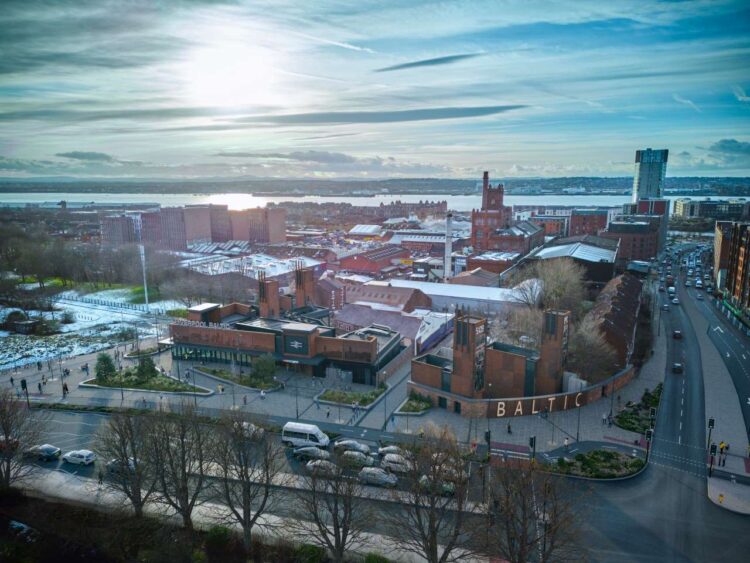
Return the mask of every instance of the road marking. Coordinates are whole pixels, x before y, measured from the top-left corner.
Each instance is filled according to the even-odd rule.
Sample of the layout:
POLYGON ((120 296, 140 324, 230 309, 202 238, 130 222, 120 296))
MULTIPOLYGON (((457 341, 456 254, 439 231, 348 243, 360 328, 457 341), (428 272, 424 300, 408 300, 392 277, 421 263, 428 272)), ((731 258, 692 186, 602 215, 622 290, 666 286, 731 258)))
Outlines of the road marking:
POLYGON ((728 351, 726 354, 727 359, 728 358, 730 358, 730 354, 728 351))
POLYGON ((682 429, 682 422, 680 422, 680 432, 682 429))
POLYGON ((683 409, 681 409, 680 417, 682 418, 683 414, 683 409))
POLYGON ((746 360, 747 359, 745 355, 743 353, 742 356, 743 360, 746 360))
POLYGON ((717 326, 712 330, 717 331, 723 334, 724 332, 722 328, 718 326, 717 326))
POLYGON ((681 445, 681 436, 682 435, 678 436, 678 445, 681 445))
POLYGON ((681 405, 684 405, 684 396, 681 400, 681 405))

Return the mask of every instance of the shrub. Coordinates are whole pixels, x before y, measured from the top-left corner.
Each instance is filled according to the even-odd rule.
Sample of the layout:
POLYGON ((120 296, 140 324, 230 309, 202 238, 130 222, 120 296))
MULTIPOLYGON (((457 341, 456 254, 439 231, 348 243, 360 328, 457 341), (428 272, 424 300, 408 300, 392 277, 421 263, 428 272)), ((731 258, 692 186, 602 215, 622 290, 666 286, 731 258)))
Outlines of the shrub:
POLYGON ((114 362, 109 354, 105 353, 101 353, 97 355, 97 359, 95 367, 95 376, 98 381, 104 381, 116 375, 116 370, 114 362))
POLYGON ((71 324, 75 322, 76 320, 75 314, 71 311, 68 310, 64 311, 61 317, 61 322, 64 324, 71 324))
POLYGON ((227 527, 215 525, 211 527, 206 534, 205 539, 205 545, 207 550, 211 552, 221 552, 227 549, 232 538, 232 533, 227 527))
POLYGON ((269 354, 265 354, 255 359, 252 364, 253 368, 253 375, 264 380, 271 380, 277 371, 276 361, 273 356, 269 354))
POLYGON ((364 559, 364 563, 390 563, 391 560, 386 557, 376 553, 367 553, 364 559))
POLYGON ((324 563, 327 558, 325 549, 319 546, 310 544, 304 544, 296 550, 296 560, 300 563, 324 563))

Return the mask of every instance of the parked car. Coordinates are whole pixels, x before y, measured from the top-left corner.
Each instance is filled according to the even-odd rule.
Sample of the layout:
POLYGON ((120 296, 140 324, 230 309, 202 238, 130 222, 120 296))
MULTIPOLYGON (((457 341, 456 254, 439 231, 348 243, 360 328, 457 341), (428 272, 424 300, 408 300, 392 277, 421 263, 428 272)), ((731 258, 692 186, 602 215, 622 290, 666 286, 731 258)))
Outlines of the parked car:
POLYGON ((63 461, 67 463, 75 464, 80 465, 89 465, 95 462, 96 456, 92 451, 83 449, 84 450, 74 450, 69 452, 62 456, 63 461))
POLYGON ((337 466, 333 463, 327 460, 310 460, 305 466, 308 472, 315 474, 322 475, 327 475, 331 476, 336 474, 338 470, 337 466))
POLYGON ((684 370, 684 367, 682 363, 673 363, 672 370, 673 373, 678 374, 682 374, 684 370))
POLYGON ((378 450, 378 454, 382 456, 389 454, 404 455, 407 451, 402 448, 398 446, 394 445, 390 445, 388 446, 380 447, 378 450))
POLYGON ((396 487, 398 480, 397 476, 384 470, 385 469, 374 467, 365 467, 358 473, 359 481, 365 484, 387 487, 396 487))
POLYGON ((673 338, 676 339, 682 339, 683 336, 681 330, 674 330, 673 333, 673 338))
POLYGON ((402 455, 394 454, 386 454, 381 462, 381 467, 389 471, 397 473, 407 473, 414 469, 414 463, 402 455))
POLYGON ((34 445, 25 452, 25 456, 29 458, 36 459, 40 461, 52 461, 58 459, 61 455, 61 449, 55 446, 48 444, 44 444, 42 445, 34 445))
POLYGON ((334 443, 334 450, 354 451, 359 452, 366 455, 370 455, 370 447, 355 440, 348 439, 344 439, 338 441, 334 443))
POLYGON ((317 447, 311 446, 304 446, 306 447, 295 448, 292 454, 294 458, 302 461, 319 460, 326 460, 330 459, 330 453, 317 447))
POLYGON ((106 467, 108 473, 114 475, 127 475, 135 472, 135 462, 133 458, 128 458, 127 460, 113 459, 107 462, 106 467))
POLYGON ((348 467, 355 467, 359 468, 364 467, 371 467, 375 465, 376 461, 373 457, 357 451, 349 450, 343 452, 339 458, 341 464, 348 467))
POLYGON ((455 493, 455 484, 449 481, 440 481, 434 482, 426 475, 422 475, 419 480, 419 487, 426 491, 431 490, 435 487, 436 491, 443 496, 453 496, 455 493))

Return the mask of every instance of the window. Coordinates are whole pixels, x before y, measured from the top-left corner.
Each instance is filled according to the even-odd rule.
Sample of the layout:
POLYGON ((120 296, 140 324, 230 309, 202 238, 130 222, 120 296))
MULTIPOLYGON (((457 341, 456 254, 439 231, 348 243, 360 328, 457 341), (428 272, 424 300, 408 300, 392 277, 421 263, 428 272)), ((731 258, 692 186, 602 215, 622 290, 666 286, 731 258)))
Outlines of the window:
POLYGON ((438 407, 441 408, 446 409, 447 407, 447 401, 445 397, 439 397, 438 400, 438 407))

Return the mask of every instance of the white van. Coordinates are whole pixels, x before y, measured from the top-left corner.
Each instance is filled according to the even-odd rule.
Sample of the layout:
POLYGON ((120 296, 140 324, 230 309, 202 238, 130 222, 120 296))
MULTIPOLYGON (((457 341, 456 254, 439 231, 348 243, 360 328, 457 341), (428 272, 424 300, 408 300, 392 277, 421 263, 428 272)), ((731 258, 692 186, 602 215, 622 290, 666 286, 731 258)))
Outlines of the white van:
POLYGON ((296 447, 313 446, 325 448, 329 445, 329 438, 315 425, 293 422, 287 422, 284 426, 282 432, 282 444, 289 445, 296 447))

